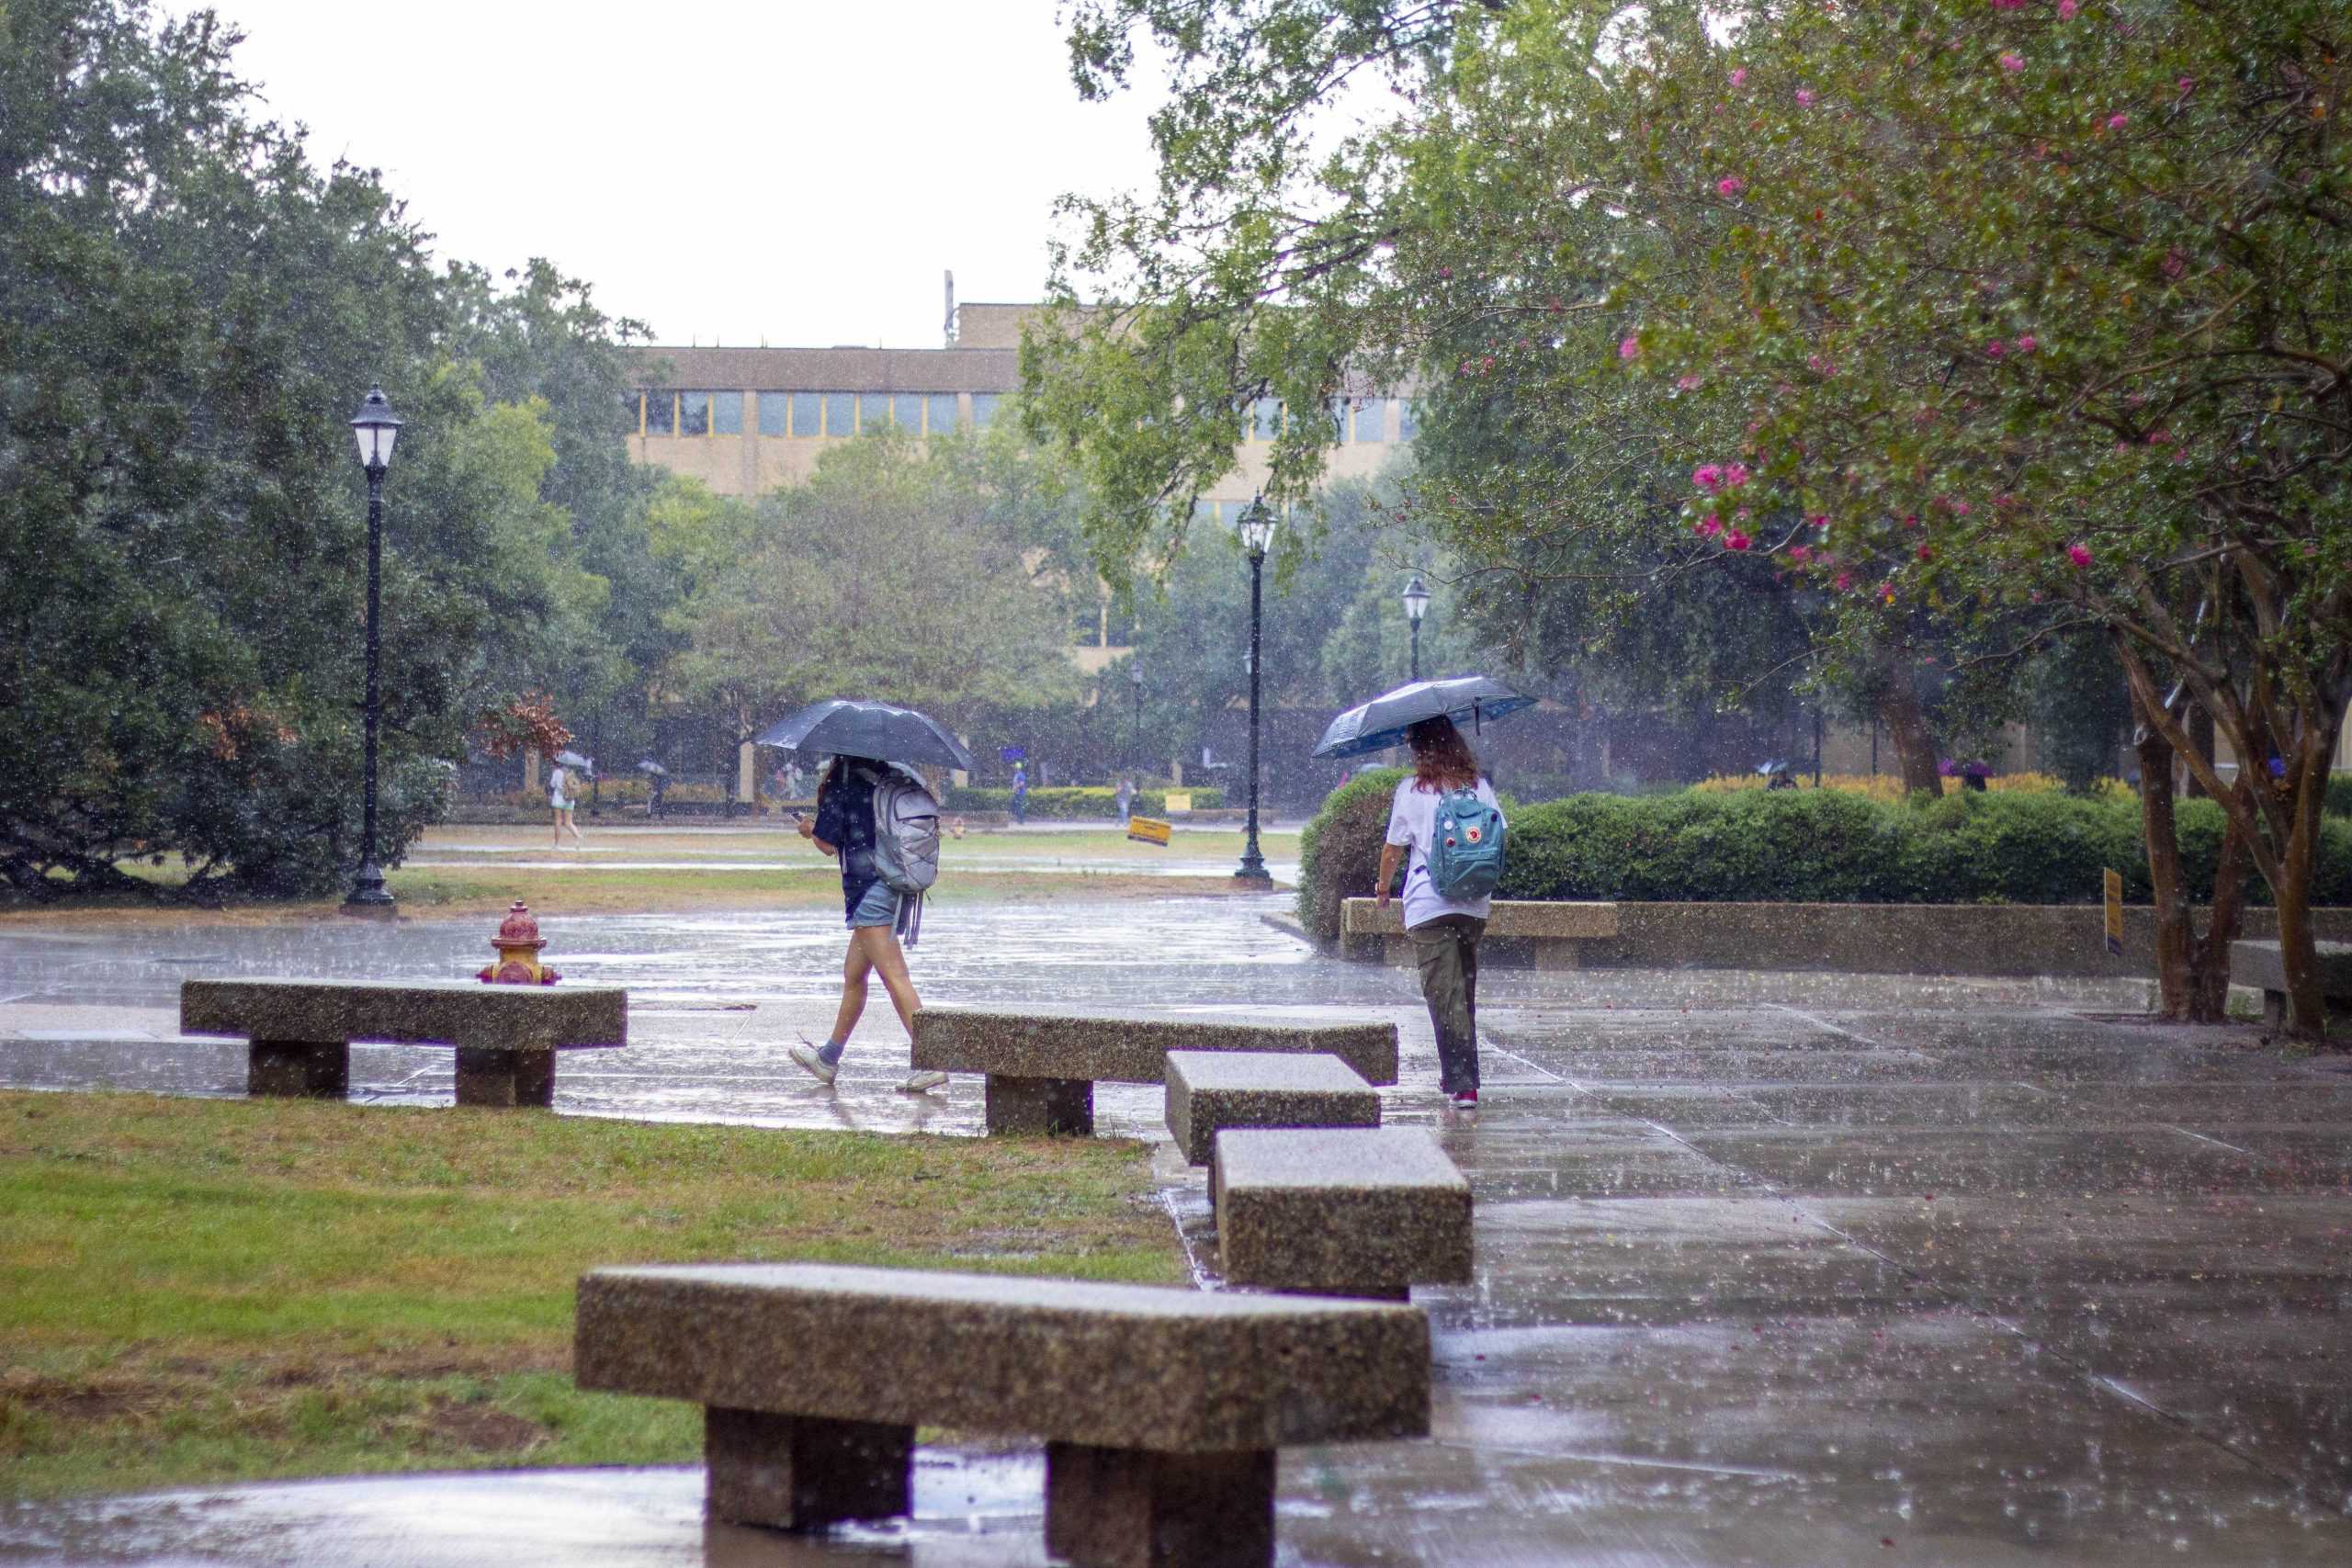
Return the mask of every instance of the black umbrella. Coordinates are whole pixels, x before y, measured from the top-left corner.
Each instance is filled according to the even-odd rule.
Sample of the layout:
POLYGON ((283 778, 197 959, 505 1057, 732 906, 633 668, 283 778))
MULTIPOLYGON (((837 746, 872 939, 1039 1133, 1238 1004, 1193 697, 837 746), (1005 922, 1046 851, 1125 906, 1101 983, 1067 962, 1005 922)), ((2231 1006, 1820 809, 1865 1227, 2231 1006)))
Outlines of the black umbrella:
POLYGON ((931 717, 917 711, 877 702, 833 699, 813 703, 759 734, 757 744, 881 761, 933 764, 968 771, 976 768, 974 759, 955 736, 931 717))
POLYGON ((1476 725, 1533 706, 1538 699, 1523 694, 1488 677, 1473 675, 1408 683, 1340 715, 1329 724, 1312 753, 1316 757, 1340 758, 1375 752, 1402 743, 1411 724, 1442 716, 1476 725))
POLYGON ((593 761, 573 750, 564 750, 555 753, 554 761, 560 765, 586 770, 593 772, 593 761))

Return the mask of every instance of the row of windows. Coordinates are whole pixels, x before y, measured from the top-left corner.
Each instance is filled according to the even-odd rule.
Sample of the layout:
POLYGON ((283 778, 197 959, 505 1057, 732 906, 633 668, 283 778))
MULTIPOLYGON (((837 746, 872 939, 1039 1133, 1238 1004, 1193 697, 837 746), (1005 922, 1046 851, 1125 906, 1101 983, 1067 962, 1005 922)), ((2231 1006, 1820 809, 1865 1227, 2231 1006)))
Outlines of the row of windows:
MULTIPOLYGON (((947 433, 960 423, 957 393, 763 391, 755 393, 757 431, 761 435, 790 438, 846 437, 891 424, 918 434, 947 433)), ((742 435, 745 397, 739 391, 647 389, 625 394, 622 404, 635 434, 656 435, 742 435)), ((971 393, 971 423, 983 429, 993 421, 1001 401, 1001 393, 971 393)))
MULTIPOLYGON (((1409 400, 1394 400, 1394 435, 1391 432, 1391 400, 1383 398, 1344 398, 1332 400, 1326 409, 1335 438, 1341 442, 1369 443, 1410 442, 1417 434, 1418 423, 1409 400)), ((1290 412, 1277 399, 1259 399, 1251 405, 1244 439, 1257 443, 1270 443, 1275 440, 1290 412)))

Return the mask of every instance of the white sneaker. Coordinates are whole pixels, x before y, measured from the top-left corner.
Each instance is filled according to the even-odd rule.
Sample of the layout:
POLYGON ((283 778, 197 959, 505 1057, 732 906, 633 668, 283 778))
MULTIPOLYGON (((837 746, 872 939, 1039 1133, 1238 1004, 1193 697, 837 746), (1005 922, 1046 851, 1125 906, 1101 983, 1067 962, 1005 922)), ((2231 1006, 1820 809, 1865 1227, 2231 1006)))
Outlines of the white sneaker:
POLYGON ((816 1048, 805 1043, 799 1043, 789 1047, 789 1055, 794 1061, 811 1075, 826 1085, 832 1085, 836 1075, 836 1066, 823 1061, 816 1048))
POLYGON ((906 1079, 899 1087, 901 1092, 922 1093, 944 1086, 948 1082, 949 1075, 943 1071, 928 1070, 915 1073, 906 1079))

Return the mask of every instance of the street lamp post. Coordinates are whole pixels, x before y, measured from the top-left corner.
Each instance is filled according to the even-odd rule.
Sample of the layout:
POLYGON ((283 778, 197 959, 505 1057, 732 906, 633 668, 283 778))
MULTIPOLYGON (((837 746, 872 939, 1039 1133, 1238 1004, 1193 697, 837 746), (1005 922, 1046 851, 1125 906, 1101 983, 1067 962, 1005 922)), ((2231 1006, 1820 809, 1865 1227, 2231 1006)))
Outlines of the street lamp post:
POLYGON ((1420 678, 1419 647, 1421 626, 1430 600, 1430 593, 1417 572, 1400 594, 1410 630, 1410 680, 1417 682, 1420 678))
POLYGON ((1261 594, 1262 565, 1276 528, 1276 519, 1261 497, 1254 497, 1238 523, 1238 532, 1250 563, 1250 620, 1249 659, 1249 800, 1245 849, 1235 878, 1270 890, 1272 881, 1264 865, 1259 844, 1260 811, 1260 707, 1261 675, 1261 594))
POLYGON ((1128 769, 1132 771, 1140 766, 1140 721, 1144 687, 1144 676, 1138 656, 1130 656, 1128 672, 1133 700, 1133 718, 1128 769))
POLYGON ((402 422, 397 417, 379 386, 373 386, 350 423, 368 486, 367 601, 365 625, 364 784, 362 857, 344 908, 349 913, 390 914, 396 903, 377 863, 378 761, 380 695, 379 672, 379 621, 382 484, 402 422))

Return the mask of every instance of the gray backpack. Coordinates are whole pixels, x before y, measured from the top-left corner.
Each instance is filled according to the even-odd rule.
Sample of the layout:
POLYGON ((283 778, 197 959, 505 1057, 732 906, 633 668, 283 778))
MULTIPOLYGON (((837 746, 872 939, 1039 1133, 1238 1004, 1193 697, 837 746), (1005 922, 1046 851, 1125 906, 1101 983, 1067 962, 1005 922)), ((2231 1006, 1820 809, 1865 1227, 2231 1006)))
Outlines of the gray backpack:
POLYGON ((874 869, 882 883, 902 897, 897 931, 907 945, 913 946, 920 935, 922 897, 936 881, 941 838, 939 803, 918 779, 895 766, 877 773, 866 770, 863 775, 872 784, 875 827, 874 869))

